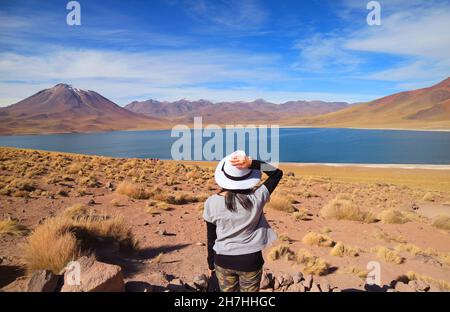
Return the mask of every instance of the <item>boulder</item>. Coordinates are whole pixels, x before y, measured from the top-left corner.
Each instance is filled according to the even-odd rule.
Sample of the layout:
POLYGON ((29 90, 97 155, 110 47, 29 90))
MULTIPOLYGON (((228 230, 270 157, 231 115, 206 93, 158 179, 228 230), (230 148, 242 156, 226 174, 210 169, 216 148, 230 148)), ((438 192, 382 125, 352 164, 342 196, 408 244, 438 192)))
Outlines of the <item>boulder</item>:
POLYGON ((294 283, 293 278, 290 274, 285 274, 287 273, 283 274, 278 277, 280 286, 288 286, 294 283))
POLYGON ((318 284, 314 283, 313 283, 309 291, 312 292, 321 292, 320 288, 319 288, 318 284))
POLYGON ((296 283, 291 285, 290 285, 286 291, 289 292, 304 292, 306 291, 305 287, 301 284, 300 283, 296 283))
POLYGON ((305 276, 303 281, 301 282, 302 284, 306 289, 310 289, 312 285, 313 281, 313 277, 312 275, 308 275, 306 276, 305 276))
POLYGON ((412 280, 410 281, 409 281, 408 285, 414 289, 415 291, 424 292, 428 291, 430 289, 430 285, 425 282, 421 280, 412 280))
POLYGON ((199 290, 206 290, 208 286, 208 279, 206 275, 205 274, 202 274, 195 276, 193 280, 193 283, 196 289, 197 288, 199 290))
POLYGON ((409 284, 405 284, 405 283, 398 281, 395 286, 395 290, 401 292, 415 292, 415 289, 411 286, 409 284))
POLYGON ((48 270, 38 270, 33 273, 28 281, 26 288, 26 292, 52 292, 56 291, 58 286, 59 276, 54 274, 48 270))
POLYGON ((273 286, 273 277, 271 273, 269 272, 263 272, 261 280, 260 289, 265 289, 272 288, 273 286))
POLYGON ((80 270, 79 285, 74 284, 71 278, 75 272, 66 271, 64 274, 64 284, 61 290, 63 292, 121 292, 125 290, 122 270, 120 266, 100 262, 95 260, 95 258, 85 256, 80 258, 76 261, 79 265, 80 270))
POLYGON ((296 283, 300 283, 303 279, 303 274, 300 272, 298 272, 294 274, 293 277, 293 282, 296 283))

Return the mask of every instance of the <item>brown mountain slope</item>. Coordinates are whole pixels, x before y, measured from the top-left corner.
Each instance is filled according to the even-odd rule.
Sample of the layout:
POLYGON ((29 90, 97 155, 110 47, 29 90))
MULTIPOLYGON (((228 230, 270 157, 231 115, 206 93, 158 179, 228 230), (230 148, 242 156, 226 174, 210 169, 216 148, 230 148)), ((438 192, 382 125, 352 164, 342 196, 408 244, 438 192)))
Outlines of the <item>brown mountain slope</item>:
POLYGON ((313 126, 340 127, 384 128, 450 129, 450 78, 447 79, 431 87, 394 94, 371 102, 354 105, 346 109, 331 113, 301 120, 290 120, 289 122, 313 126))
POLYGON ((308 101, 293 101, 280 104, 276 104, 260 99, 250 102, 220 102, 215 104, 206 100, 190 101, 184 99, 173 102, 162 102, 151 100, 140 102, 135 101, 127 105, 125 108, 131 111, 149 116, 163 118, 167 118, 174 121, 183 122, 191 122, 195 116, 202 116, 204 122, 221 124, 228 123, 271 122, 280 122, 293 116, 302 117, 314 116, 339 110, 347 107, 348 103, 338 102, 308 101))
POLYGON ((13 105, 0 109, 0 134, 23 134, 46 133, 89 132, 115 130, 161 128, 166 125, 160 120, 136 114, 117 105, 96 92, 77 89, 65 84, 59 84, 51 88, 43 90, 13 105))

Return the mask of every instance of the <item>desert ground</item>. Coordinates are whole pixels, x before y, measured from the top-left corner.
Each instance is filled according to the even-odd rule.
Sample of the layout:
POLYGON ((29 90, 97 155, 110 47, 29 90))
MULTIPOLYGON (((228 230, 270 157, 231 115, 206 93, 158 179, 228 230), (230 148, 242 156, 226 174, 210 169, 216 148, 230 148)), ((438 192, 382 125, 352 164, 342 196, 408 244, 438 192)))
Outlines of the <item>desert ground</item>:
MULTIPOLYGON (((207 272, 206 227, 202 218, 203 201, 218 190, 213 177, 214 163, 201 163, 101 157, 8 148, 0 148, 0 288, 4 291, 24 291, 28 276, 35 270, 48 269, 57 273, 71 260, 85 254, 93 254, 101 261, 122 266, 127 291, 166 291, 174 280, 191 283, 195 276, 207 272)), ((382 286, 387 289, 393 280, 419 280, 428 284, 431 291, 450 291, 450 169, 419 167, 415 168, 281 164, 285 176, 265 209, 266 218, 278 235, 278 240, 264 251, 265 271, 277 276, 302 272, 343 291, 366 291, 367 264, 371 261, 380 262, 382 286)), ((274 288, 290 291, 288 287, 274 288)))

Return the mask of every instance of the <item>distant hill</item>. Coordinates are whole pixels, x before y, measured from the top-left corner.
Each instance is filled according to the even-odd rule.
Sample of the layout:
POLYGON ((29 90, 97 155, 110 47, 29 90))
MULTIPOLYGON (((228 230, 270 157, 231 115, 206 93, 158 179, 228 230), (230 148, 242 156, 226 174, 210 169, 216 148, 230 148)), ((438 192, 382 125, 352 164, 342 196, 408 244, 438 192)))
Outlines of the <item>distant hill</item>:
POLYGON ((15 104, 0 109, 0 134, 23 134, 46 133, 91 132, 114 130, 160 128, 166 125, 161 120, 137 114, 123 108, 97 93, 93 91, 86 91, 74 88, 66 84, 59 84, 51 88, 43 90, 15 104))
POLYGON ((294 123, 312 126, 337 127, 383 128, 450 129, 450 77, 431 87, 410 91, 402 92, 375 100, 370 102, 353 105, 343 110, 305 119, 298 119, 294 118, 288 121, 294 123))
POLYGON ((124 107, 133 112, 142 114, 153 117, 164 118, 179 122, 191 122, 195 116, 202 116, 204 122, 222 124, 228 123, 271 122, 279 122, 290 118, 294 115, 300 118, 319 115, 340 110, 347 107, 349 103, 339 102, 307 101, 292 101, 281 104, 276 104, 260 99, 250 102, 224 102, 214 103, 205 100, 193 101, 189 101, 185 99, 173 102, 160 102, 155 100, 151 100, 139 102, 135 101, 124 107))

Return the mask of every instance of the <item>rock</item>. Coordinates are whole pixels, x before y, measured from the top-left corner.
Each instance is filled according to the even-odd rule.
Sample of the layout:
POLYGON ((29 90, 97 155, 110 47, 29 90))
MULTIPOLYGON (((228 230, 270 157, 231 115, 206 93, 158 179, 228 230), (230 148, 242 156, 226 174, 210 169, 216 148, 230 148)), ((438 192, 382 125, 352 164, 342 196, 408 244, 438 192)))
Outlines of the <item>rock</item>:
POLYGON ((26 291, 29 292, 55 292, 58 286, 59 276, 54 274, 48 270, 38 270, 33 273, 27 284, 26 291))
POLYGON ((274 282, 273 289, 276 290, 280 288, 279 278, 278 280, 278 278, 274 278, 274 282))
POLYGON ((288 286, 294 283, 293 278, 290 274, 286 274, 286 273, 277 277, 278 282, 280 286, 280 287, 287 286, 288 286))
POLYGON ((271 273, 269 272, 263 272, 261 280, 260 289, 265 289, 274 287, 273 286, 273 277, 271 273))
POLYGON ((414 289, 416 291, 425 292, 429 290, 430 289, 430 285, 425 282, 421 280, 412 280, 410 281, 409 281, 408 285, 414 289))
POLYGON ((163 236, 167 235, 167 232, 164 230, 158 230, 157 234, 158 232, 158 235, 163 236))
POLYGON ((415 203, 413 203, 411 207, 412 210, 418 210, 419 208, 419 206, 415 203))
POLYGON ((401 292, 415 292, 415 289, 409 285, 399 281, 400 282, 397 282, 395 286, 395 290, 401 292))
POLYGON ((95 205, 96 203, 94 199, 90 199, 88 203, 89 206, 95 205))
POLYGON ((441 290, 437 287, 434 285, 430 285, 430 287, 428 291, 429 292, 441 292, 441 290))
POLYGON ((312 292, 321 292, 320 288, 319 288, 318 284, 314 283, 313 283, 309 291, 312 292))
POLYGON ((294 274, 293 277, 293 282, 296 283, 300 283, 303 279, 303 274, 300 272, 298 272, 294 274))
POLYGON ((306 291, 305 287, 301 284, 300 283, 296 283, 291 285, 290 285, 286 291, 289 292, 304 292, 306 291))
POLYGON ((125 290, 122 270, 120 266, 100 262, 95 260, 95 258, 85 256, 78 259, 75 263, 79 264, 80 273, 79 280, 79 285, 72 285, 74 280, 70 281, 74 274, 76 274, 76 270, 70 271, 66 271, 64 274, 64 284, 61 290, 63 292, 121 292, 125 290))
POLYGON ((197 242, 196 245, 199 246, 205 246, 205 243, 201 242, 197 242))
POLYGON ((107 189, 114 190, 115 188, 113 182, 109 181, 108 181, 105 186, 107 189))
POLYGON ((331 287, 328 281, 321 281, 319 287, 320 285, 320 290, 323 292, 329 292, 331 291, 331 287))
POLYGON ((301 282, 304 287, 309 290, 311 288, 313 281, 313 277, 312 275, 309 275, 305 276, 303 281, 301 282))
POLYGON ((201 274, 194 277, 193 282, 194 286, 199 290, 206 290, 208 286, 208 279, 205 274, 201 274))
POLYGON ((295 177, 295 173, 293 172, 288 172, 287 175, 289 177, 295 177))

